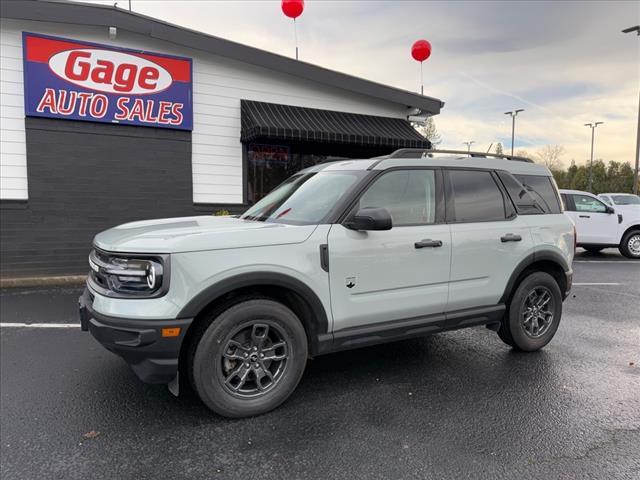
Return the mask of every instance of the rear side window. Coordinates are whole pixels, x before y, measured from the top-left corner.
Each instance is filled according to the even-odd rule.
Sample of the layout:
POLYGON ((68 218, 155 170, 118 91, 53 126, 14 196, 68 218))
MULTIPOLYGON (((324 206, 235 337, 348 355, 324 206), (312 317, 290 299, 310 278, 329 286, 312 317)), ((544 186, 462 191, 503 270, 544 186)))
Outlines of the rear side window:
POLYGON ((523 185, 536 201, 545 211, 545 213, 561 213, 562 209, 551 177, 532 175, 514 175, 515 178, 523 185))
POLYGON ((545 213, 545 211, 521 183, 508 172, 499 171, 497 173, 508 193, 516 208, 517 213, 521 215, 541 214, 545 213))
POLYGON ((490 172, 482 171, 458 170, 449 170, 449 176, 453 192, 453 200, 456 222, 479 222, 504 220, 506 217, 504 199, 500 189, 490 172))

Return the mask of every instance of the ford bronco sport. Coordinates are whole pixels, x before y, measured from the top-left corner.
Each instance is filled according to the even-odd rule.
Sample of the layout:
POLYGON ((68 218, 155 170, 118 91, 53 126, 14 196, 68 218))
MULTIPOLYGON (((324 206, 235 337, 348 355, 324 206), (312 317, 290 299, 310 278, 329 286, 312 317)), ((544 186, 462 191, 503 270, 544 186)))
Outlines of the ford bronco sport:
POLYGON ((575 235, 571 220, 563 214, 559 195, 548 169, 527 159, 460 152, 436 152, 403 149, 382 158, 325 163, 298 172, 238 217, 202 216, 133 222, 97 234, 89 259, 90 273, 80 303, 81 325, 108 349, 124 358, 143 382, 166 383, 176 395, 180 379, 189 381, 201 400, 215 412, 228 417, 241 417, 264 413, 278 406, 293 392, 304 371, 307 358, 342 350, 479 325, 495 330, 500 339, 515 350, 535 351, 549 343, 559 326, 563 301, 571 288, 575 235))

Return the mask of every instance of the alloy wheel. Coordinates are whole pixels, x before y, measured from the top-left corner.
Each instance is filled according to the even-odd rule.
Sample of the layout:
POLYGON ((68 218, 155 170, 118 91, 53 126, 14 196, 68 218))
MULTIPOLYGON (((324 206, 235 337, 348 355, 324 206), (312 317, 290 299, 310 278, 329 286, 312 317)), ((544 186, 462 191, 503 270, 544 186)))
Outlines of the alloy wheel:
POLYGON ((283 376, 291 350, 286 338, 279 327, 265 321, 257 321, 251 324, 243 326, 231 335, 225 345, 222 355, 220 374, 225 389, 234 396, 247 397, 257 397, 263 395, 273 389, 283 376))
POLYGON ((521 309, 521 318, 525 333, 532 338, 538 338, 545 334, 553 322, 554 318, 555 304, 551 291, 545 287, 540 286, 535 288, 526 296, 521 309))

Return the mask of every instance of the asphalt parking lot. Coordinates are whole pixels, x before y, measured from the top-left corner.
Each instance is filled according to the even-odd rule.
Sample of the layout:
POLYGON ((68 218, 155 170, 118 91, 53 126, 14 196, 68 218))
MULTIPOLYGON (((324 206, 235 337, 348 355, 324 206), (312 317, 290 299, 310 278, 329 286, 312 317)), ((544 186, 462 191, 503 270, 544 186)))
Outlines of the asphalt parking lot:
MULTIPOLYGON (((640 263, 628 261, 612 250, 599 255, 578 254, 575 265, 574 290, 565 304, 563 319, 556 337, 543 351, 532 354, 513 353, 490 331, 482 327, 325 356, 310 361, 300 386, 288 402, 274 412, 253 419, 229 420, 212 415, 191 393, 175 399, 164 387, 141 384, 121 359, 101 348, 90 335, 76 328, 4 327, 0 328, 0 458, 2 479, 205 479, 364 478, 368 479, 431 478, 640 478, 640 263)), ((1 323, 77 323, 76 301, 80 288, 44 290, 4 290, 1 294, 1 323)))

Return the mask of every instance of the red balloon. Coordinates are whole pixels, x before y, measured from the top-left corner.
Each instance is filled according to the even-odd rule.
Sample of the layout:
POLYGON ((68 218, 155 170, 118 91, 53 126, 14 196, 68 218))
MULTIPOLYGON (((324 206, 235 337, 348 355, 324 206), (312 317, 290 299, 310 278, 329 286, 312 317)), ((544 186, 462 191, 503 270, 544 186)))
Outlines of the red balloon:
POLYGON ((431 44, 426 40, 417 40, 413 45, 411 51, 412 57, 417 61, 422 62, 429 58, 431 54, 431 44))
POLYGON ((301 15, 304 9, 304 0, 282 0, 281 5, 282 10, 284 14, 288 17, 295 19, 301 15))

